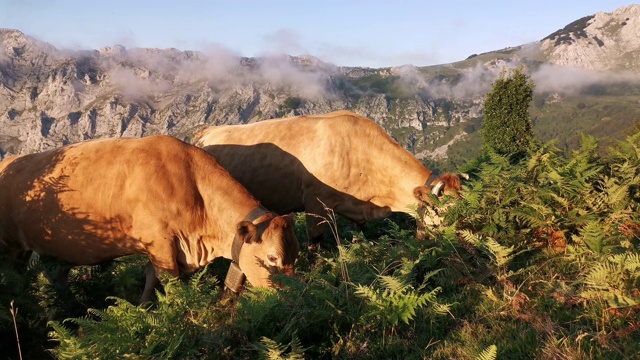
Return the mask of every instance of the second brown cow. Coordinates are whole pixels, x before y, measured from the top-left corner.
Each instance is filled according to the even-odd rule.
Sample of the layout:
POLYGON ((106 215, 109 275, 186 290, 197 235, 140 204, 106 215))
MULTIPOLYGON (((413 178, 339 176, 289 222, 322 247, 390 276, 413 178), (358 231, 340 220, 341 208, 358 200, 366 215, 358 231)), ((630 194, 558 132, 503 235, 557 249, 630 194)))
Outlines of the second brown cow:
POLYGON ((323 236, 324 228, 321 223, 326 215, 325 206, 354 223, 362 223, 370 219, 386 217, 392 212, 412 213, 420 207, 431 202, 430 194, 455 194, 462 189, 459 176, 448 173, 436 176, 396 142, 375 122, 349 111, 338 111, 327 114, 303 116, 258 122, 253 124, 209 127, 199 132, 193 140, 194 145, 204 148, 209 153, 259 200, 270 209, 282 214, 294 211, 305 211, 307 215, 307 232, 312 246, 323 236))

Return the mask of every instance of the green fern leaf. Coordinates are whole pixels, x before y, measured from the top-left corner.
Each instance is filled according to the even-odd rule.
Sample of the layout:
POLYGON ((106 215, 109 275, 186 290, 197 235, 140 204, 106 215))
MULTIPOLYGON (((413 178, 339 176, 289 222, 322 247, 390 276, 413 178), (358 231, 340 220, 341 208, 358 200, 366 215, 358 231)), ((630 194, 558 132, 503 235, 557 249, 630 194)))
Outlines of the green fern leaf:
POLYGON ((495 360, 497 357, 497 347, 495 344, 491 345, 483 351, 478 355, 477 360, 495 360))
POLYGON ((392 276, 391 276, 382 275, 378 277, 383 287, 384 288, 389 290, 392 292, 400 292, 406 289, 407 285, 397 278, 392 276))

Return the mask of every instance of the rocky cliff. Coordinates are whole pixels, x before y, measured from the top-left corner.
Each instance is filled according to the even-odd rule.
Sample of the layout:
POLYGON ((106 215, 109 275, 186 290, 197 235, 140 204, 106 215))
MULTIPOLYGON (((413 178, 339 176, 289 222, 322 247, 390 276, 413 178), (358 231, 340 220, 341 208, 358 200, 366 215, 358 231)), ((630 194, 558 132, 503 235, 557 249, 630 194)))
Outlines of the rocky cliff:
POLYGON ((554 64, 596 70, 629 70, 637 73, 640 72, 640 49, 638 45, 640 30, 640 5, 634 4, 614 10, 610 13, 600 12, 577 20, 544 38, 541 42, 540 47, 549 62, 554 64))
MULTIPOLYGON (((538 42, 473 56, 458 63, 421 68, 410 66, 378 69, 337 67, 310 56, 259 58, 239 58, 217 49, 199 52, 170 49, 128 49, 118 46, 89 51, 69 51, 57 49, 15 30, 0 29, 0 156, 40 151, 87 139, 126 136, 137 137, 153 134, 168 134, 187 140, 203 126, 245 123, 280 117, 349 109, 378 122, 404 146, 421 158, 446 157, 449 146, 462 142, 479 129, 484 95, 501 69, 525 62, 536 72, 546 65, 601 70, 622 69, 638 73, 640 41, 636 37, 640 23, 640 6, 633 5, 608 14, 601 13, 582 19, 538 42)), ((536 82, 550 94, 554 90, 544 86, 550 77, 533 76, 536 82)))

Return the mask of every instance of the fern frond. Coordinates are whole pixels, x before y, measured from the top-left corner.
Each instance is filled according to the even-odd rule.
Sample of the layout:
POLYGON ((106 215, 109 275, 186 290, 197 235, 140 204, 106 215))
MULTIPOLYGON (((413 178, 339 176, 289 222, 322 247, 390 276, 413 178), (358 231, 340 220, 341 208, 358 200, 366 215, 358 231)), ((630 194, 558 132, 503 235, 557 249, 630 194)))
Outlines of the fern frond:
POLYGON ((404 291, 407 287, 408 285, 406 284, 401 280, 397 278, 392 276, 380 275, 378 278, 384 289, 391 290, 389 291, 396 292, 400 292, 404 291))
POLYGON ((585 226, 581 228, 578 235, 573 237, 574 241, 582 243, 586 245, 588 249, 597 254, 601 254, 605 247, 604 241, 605 237, 605 233, 602 224, 598 221, 588 221, 585 226))
POLYGON ((514 255, 514 246, 507 247, 502 245, 492 238, 488 238, 484 243, 485 247, 490 251, 494 258, 498 267, 502 267, 506 265, 513 259, 514 255))
POLYGON ((435 303, 437 294, 442 290, 437 288, 430 292, 420 294, 414 290, 412 286, 405 284, 397 279, 393 280, 389 277, 378 276, 383 289, 375 289, 369 286, 357 285, 355 292, 356 296, 360 297, 371 307, 371 311, 369 315, 380 319, 384 324, 388 323, 394 327, 401 321, 407 324, 416 316, 416 310, 423 307, 429 303, 435 303))
POLYGON ((527 224, 533 228, 540 228, 550 226, 548 217, 552 215, 550 210, 546 206, 534 204, 530 204, 532 205, 522 207, 516 210, 512 213, 514 217, 527 224))
POLYGON ((291 341, 286 344, 282 344, 276 341, 266 337, 262 337, 259 344, 253 345, 259 352, 261 358, 267 360, 303 360, 305 350, 301 345, 299 340, 295 333, 294 334, 291 341), (290 349, 290 352, 286 352, 290 349))
POLYGON ((495 344, 491 345, 480 353, 476 359, 479 360, 495 360, 497 357, 497 347, 495 344))
POLYGON ((625 184, 618 184, 615 178, 605 177, 601 183, 603 189, 604 201, 608 208, 613 209, 624 207, 627 201, 627 196, 629 189, 629 185, 625 184))
POLYGON ((640 254, 636 253, 629 254, 618 254, 610 256, 592 265, 588 273, 582 281, 585 285, 585 288, 580 295, 588 299, 601 299, 606 300, 610 307, 623 307, 634 306, 640 304, 640 297, 638 297, 636 292, 640 275, 640 254))

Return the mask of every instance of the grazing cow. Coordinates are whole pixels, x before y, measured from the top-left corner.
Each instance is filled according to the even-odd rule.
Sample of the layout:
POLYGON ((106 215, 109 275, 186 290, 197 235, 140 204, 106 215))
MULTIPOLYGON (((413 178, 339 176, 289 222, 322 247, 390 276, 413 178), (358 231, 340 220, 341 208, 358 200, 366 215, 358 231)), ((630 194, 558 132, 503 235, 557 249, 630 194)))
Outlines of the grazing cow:
POLYGON ((323 115, 312 115, 265 121, 252 124, 208 127, 200 131, 193 140, 194 144, 202 148, 215 157, 222 166, 268 208, 281 214, 293 211, 307 211, 307 231, 312 248, 321 239, 324 229, 322 216, 327 215, 324 205, 343 217, 359 225, 369 219, 386 217, 391 211, 411 213, 427 203, 431 203, 430 194, 440 195, 444 193, 455 195, 461 189, 460 176, 448 173, 438 177, 422 165, 415 157, 389 137, 382 128, 372 121, 349 111, 338 111, 323 115))
POLYGON ((210 156, 201 149, 168 136, 151 136, 139 139, 112 139, 85 141, 40 153, 10 157, 0 163, 0 250, 14 257, 33 251, 76 264, 90 265, 131 254, 147 254, 150 260, 147 270, 147 280, 141 301, 149 301, 158 282, 157 275, 162 272, 177 276, 180 271, 189 273, 203 267, 218 257, 233 258, 254 286, 271 286, 270 274, 279 270, 291 275, 298 252, 298 243, 294 234, 292 216, 280 216, 263 208, 257 200, 210 156))

